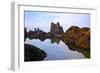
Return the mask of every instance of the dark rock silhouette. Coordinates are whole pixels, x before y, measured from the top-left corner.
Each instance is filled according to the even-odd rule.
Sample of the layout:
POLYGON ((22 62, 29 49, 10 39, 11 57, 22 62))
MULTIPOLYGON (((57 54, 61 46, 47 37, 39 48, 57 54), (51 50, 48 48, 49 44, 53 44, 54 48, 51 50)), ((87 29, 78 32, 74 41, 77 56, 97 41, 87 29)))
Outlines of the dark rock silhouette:
POLYGON ((25 46, 24 50, 25 54, 24 52, 24 59, 25 63, 27 61, 40 61, 44 59, 47 55, 44 51, 32 45, 26 44, 24 44, 24 48, 25 46))
POLYGON ((55 35, 59 34, 63 34, 64 32, 62 26, 61 27, 59 22, 56 23, 58 24, 56 24, 52 22, 51 24, 50 31, 51 34, 55 35))

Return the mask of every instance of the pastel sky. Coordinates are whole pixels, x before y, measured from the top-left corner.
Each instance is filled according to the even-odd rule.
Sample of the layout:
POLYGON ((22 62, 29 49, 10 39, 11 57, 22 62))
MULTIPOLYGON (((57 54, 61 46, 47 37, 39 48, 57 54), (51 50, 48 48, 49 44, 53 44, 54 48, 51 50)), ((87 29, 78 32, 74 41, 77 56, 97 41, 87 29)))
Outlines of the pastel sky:
POLYGON ((70 13, 60 13, 46 12, 40 12, 28 11, 24 11, 25 19, 25 24, 24 24, 28 31, 31 30, 35 30, 33 29, 39 27, 41 29, 46 32, 49 32, 50 31, 50 27, 51 23, 52 22, 56 23, 59 22, 61 26, 62 26, 64 31, 66 31, 69 27, 73 26, 86 27, 90 27, 90 14, 84 14, 70 13))

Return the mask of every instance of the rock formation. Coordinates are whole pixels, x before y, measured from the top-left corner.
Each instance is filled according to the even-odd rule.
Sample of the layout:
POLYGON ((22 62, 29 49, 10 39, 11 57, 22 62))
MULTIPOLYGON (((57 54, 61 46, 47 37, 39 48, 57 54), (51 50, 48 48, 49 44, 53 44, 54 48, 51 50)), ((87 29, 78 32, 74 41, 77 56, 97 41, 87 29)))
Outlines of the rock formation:
POLYGON ((62 26, 61 27, 59 22, 56 23, 58 24, 52 23, 51 24, 50 33, 52 34, 56 34, 54 35, 59 34, 63 34, 64 32, 62 26))
POLYGON ((63 39, 65 43, 73 45, 76 47, 87 50, 90 50, 90 29, 87 27, 80 28, 76 26, 71 26, 64 34, 64 39, 63 39))

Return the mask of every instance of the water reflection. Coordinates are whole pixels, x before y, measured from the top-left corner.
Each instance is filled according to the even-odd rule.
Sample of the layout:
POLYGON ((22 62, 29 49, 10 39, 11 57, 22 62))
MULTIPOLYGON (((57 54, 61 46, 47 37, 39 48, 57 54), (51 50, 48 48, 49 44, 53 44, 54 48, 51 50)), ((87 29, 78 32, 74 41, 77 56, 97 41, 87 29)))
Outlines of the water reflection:
POLYGON ((77 59, 90 58, 90 52, 88 51, 77 48, 74 47, 74 46, 66 44, 66 42, 65 44, 61 38, 54 37, 50 37, 48 38, 44 37, 32 38, 28 37, 30 38, 25 39, 25 43, 33 45, 41 49, 47 53, 47 57, 43 60, 57 60, 72 59, 77 59))
POLYGON ((81 53, 86 57, 84 58, 90 58, 90 50, 84 50, 80 48, 78 48, 72 45, 67 44, 69 49, 73 51, 77 51, 81 53))

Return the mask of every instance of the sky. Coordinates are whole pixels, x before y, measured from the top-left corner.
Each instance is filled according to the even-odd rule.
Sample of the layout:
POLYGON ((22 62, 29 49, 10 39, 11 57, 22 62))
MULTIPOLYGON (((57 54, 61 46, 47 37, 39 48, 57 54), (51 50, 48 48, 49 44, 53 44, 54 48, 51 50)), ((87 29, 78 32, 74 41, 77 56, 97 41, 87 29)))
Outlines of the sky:
POLYGON ((24 11, 24 25, 27 29, 27 31, 32 30, 34 31, 34 28, 38 28, 38 27, 42 30, 46 32, 49 32, 50 30, 50 28, 51 22, 55 23, 59 22, 62 27, 63 27, 64 32, 69 28, 72 26, 79 26, 80 28, 85 27, 90 27, 90 14, 84 14, 80 13, 82 14, 74 13, 58 13, 54 12, 56 13, 52 12, 40 12, 28 11, 24 11))

